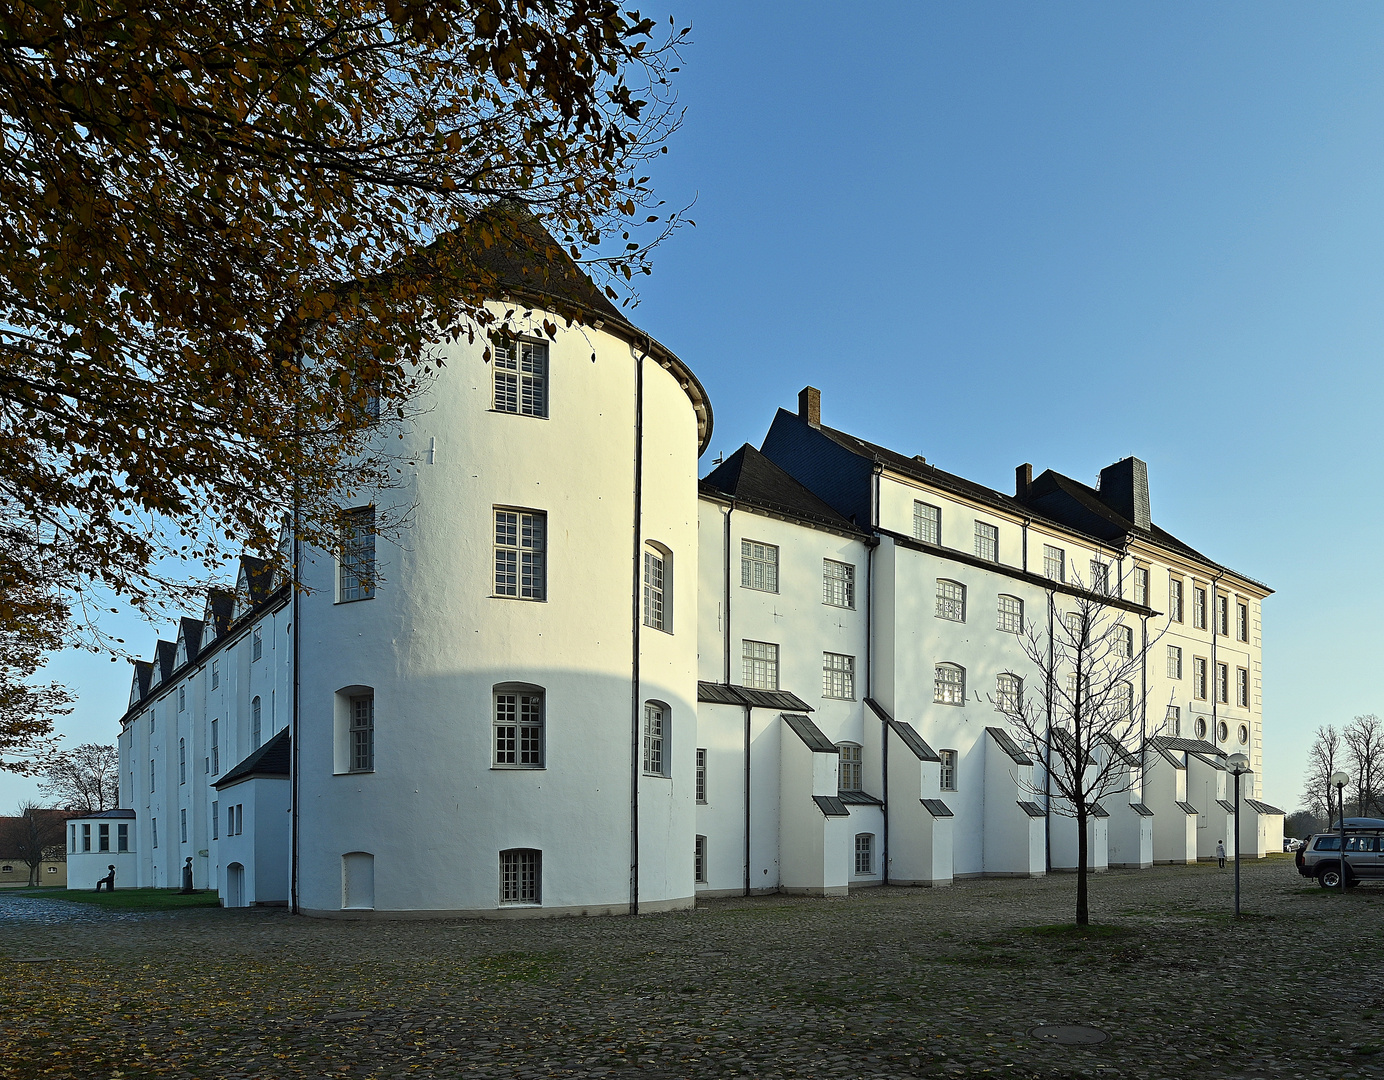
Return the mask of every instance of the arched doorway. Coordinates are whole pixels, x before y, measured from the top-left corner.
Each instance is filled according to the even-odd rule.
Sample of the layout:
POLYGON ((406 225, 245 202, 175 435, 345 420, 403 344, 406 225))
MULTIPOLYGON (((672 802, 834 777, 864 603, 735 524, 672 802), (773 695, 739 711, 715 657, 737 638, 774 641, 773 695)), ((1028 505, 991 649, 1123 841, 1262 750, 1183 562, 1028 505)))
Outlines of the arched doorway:
POLYGON ((228 865, 226 873, 227 889, 224 906, 228 907, 237 908, 246 906, 244 890, 244 866, 239 863, 232 863, 228 865))

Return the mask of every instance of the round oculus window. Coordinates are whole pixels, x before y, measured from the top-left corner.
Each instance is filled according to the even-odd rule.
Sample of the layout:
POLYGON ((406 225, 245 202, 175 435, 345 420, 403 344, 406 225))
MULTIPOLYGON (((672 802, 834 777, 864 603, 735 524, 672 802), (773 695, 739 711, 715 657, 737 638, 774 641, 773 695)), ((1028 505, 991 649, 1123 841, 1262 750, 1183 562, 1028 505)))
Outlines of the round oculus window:
POLYGON ((1205 718, 1198 718, 1195 725, 1196 736, 1199 738, 1204 738, 1207 732, 1207 724, 1205 718))
POLYGON ((1238 731, 1239 741, 1241 745, 1246 745, 1249 740, 1249 727, 1245 724, 1240 724, 1238 731))
POLYGON ((1229 731, 1227 723, 1224 721, 1220 721, 1218 725, 1218 735, 1219 741, 1224 742, 1228 740, 1229 731))

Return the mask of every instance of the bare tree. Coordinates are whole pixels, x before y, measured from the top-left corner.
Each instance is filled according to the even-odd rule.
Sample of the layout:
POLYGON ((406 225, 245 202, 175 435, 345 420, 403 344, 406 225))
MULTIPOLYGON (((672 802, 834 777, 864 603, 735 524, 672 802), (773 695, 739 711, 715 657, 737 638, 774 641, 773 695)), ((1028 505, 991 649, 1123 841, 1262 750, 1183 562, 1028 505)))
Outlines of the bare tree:
POLYGON ((85 815, 115 808, 118 804, 119 757, 115 746, 86 743, 68 751, 54 754, 48 762, 39 790, 62 807, 85 815))
MULTIPOLYGON (((1053 618, 1051 635, 1030 622, 1020 640, 1024 653, 1040 677, 1041 693, 1013 690, 992 699, 1027 752, 1045 763, 1053 811, 1076 820, 1078 845, 1076 925, 1089 924, 1088 892, 1089 854, 1087 827, 1100 800, 1129 790, 1138 772, 1127 767, 1128 752, 1138 752, 1162 727, 1147 727, 1142 700, 1136 701, 1135 688, 1143 661, 1151 645, 1121 613, 1091 593, 1082 592, 1060 618, 1053 618)), ((1044 793, 1035 783, 1034 794, 1044 793)))
POLYGON ((1384 724, 1374 713, 1354 717, 1342 730, 1341 737, 1344 743, 1347 770, 1354 779, 1356 794, 1356 812, 1363 817, 1378 814, 1384 806, 1382 786, 1384 779, 1384 724))
POLYGON ((1304 804, 1315 815, 1329 824, 1336 815, 1337 810, 1334 792, 1329 782, 1329 777, 1340 768, 1343 760, 1343 750, 1340 734, 1332 724, 1317 728, 1315 740, 1309 751, 1307 772, 1305 778, 1304 804))
POLYGON ((38 886, 41 867, 44 862, 65 861, 66 848, 64 835, 67 815, 62 811, 41 807, 31 802, 20 804, 15 816, 0 819, 0 847, 6 855, 26 864, 29 871, 29 886, 38 886))

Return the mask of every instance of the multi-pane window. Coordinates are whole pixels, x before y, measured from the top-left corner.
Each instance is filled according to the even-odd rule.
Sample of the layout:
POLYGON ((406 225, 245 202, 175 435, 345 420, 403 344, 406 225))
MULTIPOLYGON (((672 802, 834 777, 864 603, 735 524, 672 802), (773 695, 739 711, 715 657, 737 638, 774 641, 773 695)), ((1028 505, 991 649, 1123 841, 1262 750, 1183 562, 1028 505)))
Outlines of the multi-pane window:
POLYGON ((1184 621, 1183 592, 1184 583, 1182 579, 1170 576, 1169 581, 1169 596, 1168 613, 1172 621, 1180 623, 1184 621))
POLYGON ((769 592, 778 592, 778 562, 779 550, 777 546, 742 538, 741 551, 741 583, 742 587, 769 592))
POLYGON ((823 601, 826 605, 848 608, 855 608, 855 567, 851 564, 825 559, 823 573, 823 601))
POLYGON ((998 552, 998 527, 978 520, 974 524, 974 546, 976 556, 986 561, 997 562, 999 557, 998 552))
POLYGON ((212 689, 219 688, 219 659, 213 659, 211 664, 210 683, 212 689))
POLYGON ((1240 724, 1238 728, 1238 737, 1241 745, 1247 745, 1249 741, 1250 733, 1249 726, 1245 724, 1240 724))
POLYGON ((343 602, 368 599, 374 596, 375 574, 375 513, 373 507, 343 512, 339 524, 339 599, 343 602))
POLYGON ((149 790, 152 794, 156 789, 156 765, 155 760, 151 759, 149 763, 149 790))
POLYGON ((1207 690, 1207 659, 1200 657, 1193 657, 1193 691, 1194 697, 1200 700, 1206 700, 1208 695, 1207 690))
POLYGON ((180 809, 180 842, 184 844, 188 843, 187 818, 187 813, 186 809, 180 809))
POLYGON ((499 766, 541 768, 544 764, 544 696, 541 691, 513 689, 497 691, 494 695, 494 765, 499 766))
POLYGON ((1001 631, 1016 634, 1022 633, 1023 627, 1023 601, 1016 597, 1001 594, 998 599, 998 614, 997 629, 1001 631))
POLYGON ((1181 712, 1180 707, 1170 705, 1167 709, 1165 721, 1165 725, 1170 734, 1176 737, 1181 737, 1181 712))
POLYGON ((1204 739, 1207 733, 1207 720, 1203 717, 1197 717, 1194 726, 1195 737, 1199 739, 1204 739))
POLYGON ((839 791, 857 791, 863 789, 862 766, 862 747, 858 744, 841 742, 838 746, 840 756, 839 777, 839 791))
POLYGON ((524 904, 540 904, 540 886, 541 852, 529 849, 514 849, 500 852, 501 886, 501 903, 524 904))
POLYGON ((82 852, 90 852, 92 849, 92 832, 90 824, 82 824, 82 852))
POLYGON ((873 834, 857 834, 855 840, 855 874, 860 875, 868 875, 873 873, 873 834))
POLYGON ((1237 705, 1242 708, 1249 708, 1249 671, 1244 668, 1237 668, 1236 697, 1237 705))
POLYGON ((936 604, 936 617, 959 622, 965 622, 965 585, 946 579, 937 579, 936 604))
POLYGON ((1092 559, 1090 563, 1090 587, 1093 592, 1102 595, 1110 595, 1110 565, 1099 560, 1092 559))
POLYGON ((706 836, 702 835, 696 835, 694 845, 694 883, 703 884, 707 883, 706 836))
POLYGON ((185 711, 186 705, 186 688, 181 685, 178 689, 177 707, 177 711, 181 712, 185 711))
POLYGON ((158 819, 154 816, 151 820, 151 832, 152 848, 158 848, 158 819))
POLYGON ((1087 644, 1085 638, 1086 623, 1083 614, 1078 611, 1065 613, 1064 622, 1069 644, 1075 647, 1083 647, 1087 644))
POLYGON ((1006 672, 997 676, 996 694, 995 701, 997 710, 1010 716, 1016 715, 1020 710, 1022 704, 1023 690, 1023 682, 1020 676, 1006 672))
POLYGON ((179 738, 179 785, 186 785, 186 762, 187 758, 186 749, 186 743, 185 739, 179 738))
POLYGON ((1183 656, 1181 647, 1169 645, 1167 649, 1167 677, 1180 680, 1183 676, 1183 656))
POLYGON ((219 720, 213 719, 210 725, 210 751, 209 770, 211 775, 219 775, 219 720))
POLYGON ((643 581, 643 621, 645 625, 655 629, 666 631, 670 629, 665 594, 666 563, 663 554, 659 551, 646 548, 644 552, 643 581))
POLYGON ((1207 628, 1207 589, 1194 585, 1193 592, 1193 622, 1194 628, 1203 629, 1207 628))
POLYGON ((1229 728, 1226 721, 1220 720, 1217 726, 1218 742, 1224 742, 1228 741, 1229 735, 1229 728))
POLYGON ((707 800, 707 750, 703 748, 697 748, 695 754, 695 798, 697 803, 705 804, 707 800))
POLYGON ((1236 602, 1237 616, 1236 625, 1237 629, 1236 638, 1242 642, 1249 642, 1249 604, 1244 602, 1236 602))
POLYGON ((541 601, 545 599, 546 579, 546 514, 542 512, 496 508, 494 512, 495 520, 495 596, 541 601))
POLYGON ((1229 636, 1229 597, 1218 593, 1215 598, 1215 603, 1217 631, 1221 636, 1229 636))
POLYGON ((944 749, 939 751, 940 765, 940 787, 942 791, 957 791, 957 750, 944 749))
POLYGON ((351 772, 366 772, 374 770, 374 741, 373 694, 350 697, 349 702, 349 737, 351 772))
POLYGON ((523 340, 501 340, 492 342, 494 378, 494 411, 546 418, 548 413, 547 394, 548 370, 548 343, 523 340))
MULTIPOLYGON (((98 826, 97 849, 100 852, 108 852, 110 849, 110 825, 103 823, 98 826)), ((184 809, 183 814, 187 812, 184 809)))
POLYGON ((263 648, 262 634, 262 630, 260 626, 255 626, 251 632, 251 662, 261 660, 263 648))
POLYGON ((1229 704, 1229 664, 1217 662, 1216 670, 1217 702, 1225 704, 1229 704))
POLYGON ((1063 549, 1050 545, 1044 544, 1044 576, 1051 580, 1062 582, 1065 581, 1065 553, 1063 549))
POLYGON ((216 840, 220 838, 220 828, 219 801, 213 801, 211 804, 211 811, 209 821, 211 829, 211 839, 216 840))
POLYGON ((1129 720, 1133 714, 1133 689, 1131 683, 1123 682, 1115 685, 1112 689, 1112 697, 1116 717, 1121 720, 1129 720))
POLYGON ((667 758, 665 750, 668 733, 668 708, 657 702, 645 702, 644 709, 643 751, 643 771, 647 774, 662 776, 667 775, 667 758))
POLYGON ((779 647, 777 644, 746 640, 742 641, 743 682, 746 687, 773 690, 778 690, 779 647))
POLYGON ((939 507, 916 500, 913 505, 914 536, 918 539, 927 543, 935 545, 941 545, 941 530, 940 526, 941 512, 939 507))
POLYGON ((256 696, 252 699, 251 706, 250 744, 252 750, 258 748, 262 742, 262 702, 260 696, 256 696))
POLYGON ((117 825, 117 852, 127 852, 129 849, 129 825, 123 823, 117 825))
POLYGON ((961 706, 965 704, 965 671, 960 666, 948 663, 942 663, 935 666, 934 692, 935 703, 961 706))
POLYGON ((1145 567, 1136 566, 1133 570, 1133 599, 1135 603, 1147 606, 1148 598, 1149 570, 1145 567))
POLYGON ((1123 624, 1119 624, 1114 627, 1114 638, 1115 652, 1118 657, 1126 659, 1132 658, 1134 650, 1133 628, 1123 624))
POLYGON ((854 656, 823 652, 823 697, 854 700, 854 656))

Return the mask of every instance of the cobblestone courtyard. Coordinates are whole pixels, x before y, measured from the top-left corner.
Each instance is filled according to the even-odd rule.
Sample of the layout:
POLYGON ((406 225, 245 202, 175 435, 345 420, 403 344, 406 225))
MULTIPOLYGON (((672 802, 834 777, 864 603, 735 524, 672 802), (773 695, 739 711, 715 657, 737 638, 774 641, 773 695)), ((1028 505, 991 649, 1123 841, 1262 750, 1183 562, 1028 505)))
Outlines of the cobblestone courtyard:
POLYGON ((873 889, 837 901, 774 897, 712 901, 689 913, 643 917, 485 922, 335 922, 291 917, 281 910, 126 913, 0 893, 0 1077, 597 1077, 913 1077, 994 1073, 1017 1077, 1384 1077, 1384 884, 1366 885, 1342 898, 1300 880, 1285 856, 1246 866, 1243 921, 1231 920, 1232 876, 1211 866, 1107 873, 1093 879, 1092 918, 1106 931, 1085 939, 1043 928, 1070 920, 1075 879, 966 881, 948 889, 873 889), (1110 1036, 1099 1045, 1059 1046, 1028 1034, 1044 1024, 1092 1025, 1110 1036))

